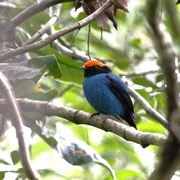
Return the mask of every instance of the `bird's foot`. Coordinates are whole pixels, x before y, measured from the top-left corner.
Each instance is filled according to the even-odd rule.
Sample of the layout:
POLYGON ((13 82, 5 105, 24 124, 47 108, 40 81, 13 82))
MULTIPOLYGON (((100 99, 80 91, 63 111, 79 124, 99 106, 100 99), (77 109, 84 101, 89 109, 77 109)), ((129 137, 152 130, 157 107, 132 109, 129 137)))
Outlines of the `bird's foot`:
POLYGON ((90 117, 90 118, 94 118, 92 117, 100 114, 101 113, 97 112, 95 113, 93 113, 90 117))
POLYGON ((108 132, 108 130, 106 130, 105 123, 107 119, 112 119, 116 118, 112 115, 107 115, 103 117, 102 116, 103 122, 102 126, 104 130, 104 131, 108 132))

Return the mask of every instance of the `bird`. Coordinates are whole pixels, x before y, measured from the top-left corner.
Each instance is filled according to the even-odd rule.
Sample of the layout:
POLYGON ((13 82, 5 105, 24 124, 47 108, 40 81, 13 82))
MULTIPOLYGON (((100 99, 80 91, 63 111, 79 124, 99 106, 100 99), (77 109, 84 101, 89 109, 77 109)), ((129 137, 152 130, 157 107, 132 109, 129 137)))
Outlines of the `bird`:
POLYGON ((116 75, 111 71, 111 69, 102 62, 101 61, 92 59, 92 60, 87 61, 82 68, 84 69, 84 79, 82 85, 85 97, 89 103, 89 104, 98 112, 94 114, 101 114, 113 116, 118 119, 122 121, 122 119, 126 121, 129 125, 137 129, 136 125, 134 121, 134 109, 133 104, 128 92, 128 89, 124 82, 116 75))

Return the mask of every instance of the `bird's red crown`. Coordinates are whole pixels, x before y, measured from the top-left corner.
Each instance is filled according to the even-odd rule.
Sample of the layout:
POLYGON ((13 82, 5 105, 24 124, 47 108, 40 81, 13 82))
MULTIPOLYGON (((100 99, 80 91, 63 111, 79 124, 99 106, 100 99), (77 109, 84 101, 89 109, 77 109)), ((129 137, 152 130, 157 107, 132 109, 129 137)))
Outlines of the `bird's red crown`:
POLYGON ((106 65, 101 62, 97 60, 90 60, 88 61, 84 64, 85 69, 86 68, 89 68, 95 66, 103 67, 106 65))

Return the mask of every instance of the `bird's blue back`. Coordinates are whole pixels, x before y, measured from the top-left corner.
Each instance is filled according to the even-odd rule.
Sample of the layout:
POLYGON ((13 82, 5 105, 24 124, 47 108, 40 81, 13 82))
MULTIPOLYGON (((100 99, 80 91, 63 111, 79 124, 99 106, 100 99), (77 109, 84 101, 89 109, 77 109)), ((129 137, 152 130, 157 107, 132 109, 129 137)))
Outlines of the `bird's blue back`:
POLYGON ((83 84, 84 93, 87 100, 96 111, 101 113, 104 114, 116 116, 120 116, 120 117, 124 116, 124 114, 126 110, 122 103, 111 90, 109 80, 107 79, 107 75, 114 79, 121 87, 123 90, 127 92, 127 88, 126 86, 120 78, 111 72, 109 73, 104 73, 98 74, 91 76, 85 78, 83 84))

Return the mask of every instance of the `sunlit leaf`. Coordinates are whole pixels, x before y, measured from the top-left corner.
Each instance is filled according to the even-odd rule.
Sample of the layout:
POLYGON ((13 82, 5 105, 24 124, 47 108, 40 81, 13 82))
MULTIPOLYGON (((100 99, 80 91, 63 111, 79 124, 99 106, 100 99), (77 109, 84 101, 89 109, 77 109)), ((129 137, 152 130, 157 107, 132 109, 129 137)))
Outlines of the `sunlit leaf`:
POLYGON ((117 178, 123 180, 128 180, 132 178, 135 179, 142 180, 146 180, 146 179, 143 174, 136 171, 130 170, 123 170, 117 173, 117 178))
POLYGON ((4 172, 0 172, 0 179, 4 179, 5 175, 5 173, 4 172))
POLYGON ((66 177, 61 175, 53 170, 47 169, 42 169, 38 171, 43 179, 46 180, 51 179, 55 178, 53 179, 67 180, 69 179, 67 178, 66 177))

